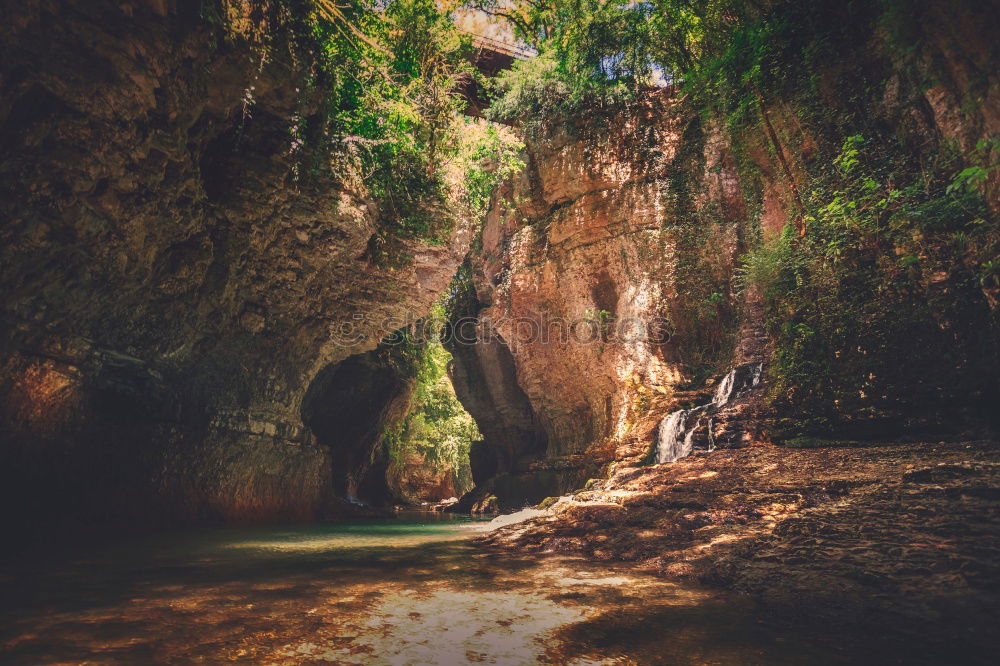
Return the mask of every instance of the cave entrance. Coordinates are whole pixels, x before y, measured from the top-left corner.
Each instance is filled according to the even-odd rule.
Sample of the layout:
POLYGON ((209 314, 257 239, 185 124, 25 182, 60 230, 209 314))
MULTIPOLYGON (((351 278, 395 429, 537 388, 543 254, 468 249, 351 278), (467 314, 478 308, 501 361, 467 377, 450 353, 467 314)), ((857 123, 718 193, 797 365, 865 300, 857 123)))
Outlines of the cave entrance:
POLYGON ((301 417, 320 445, 330 449, 333 469, 333 490, 338 497, 353 502, 362 502, 378 506, 387 504, 393 499, 386 485, 377 482, 380 461, 377 450, 386 424, 403 417, 408 407, 410 383, 375 350, 354 356, 324 368, 312 382, 303 401, 301 417))
POLYGON ((302 406, 302 418, 318 444, 330 450, 334 495, 349 502, 380 506, 430 503, 460 497, 473 486, 469 455, 471 444, 481 438, 476 423, 456 397, 448 370, 453 359, 437 338, 417 341, 406 332, 397 332, 385 339, 377 349, 345 359, 322 370, 310 385, 302 406))

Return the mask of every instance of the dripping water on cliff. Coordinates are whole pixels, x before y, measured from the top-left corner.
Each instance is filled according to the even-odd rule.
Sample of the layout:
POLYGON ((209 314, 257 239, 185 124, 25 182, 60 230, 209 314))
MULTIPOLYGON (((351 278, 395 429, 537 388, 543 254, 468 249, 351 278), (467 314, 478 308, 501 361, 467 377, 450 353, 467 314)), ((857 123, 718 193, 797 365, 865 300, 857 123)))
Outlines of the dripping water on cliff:
POLYGON ((690 454, 698 447, 710 452, 717 446, 716 437, 717 416, 731 403, 743 397, 759 385, 763 371, 763 363, 750 363, 731 369, 721 380, 710 402, 692 408, 676 410, 667 415, 659 424, 657 432, 655 463, 660 464, 674 462, 690 454))

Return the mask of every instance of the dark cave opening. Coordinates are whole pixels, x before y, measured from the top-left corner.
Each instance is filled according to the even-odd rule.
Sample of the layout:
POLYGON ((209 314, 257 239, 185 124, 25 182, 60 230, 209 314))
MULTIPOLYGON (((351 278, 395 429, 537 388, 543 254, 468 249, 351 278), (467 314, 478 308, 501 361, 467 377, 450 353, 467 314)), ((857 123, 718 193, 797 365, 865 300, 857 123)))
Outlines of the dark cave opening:
MULTIPOLYGON (((436 339, 403 346, 385 342, 377 348, 323 368, 312 381, 301 404, 301 417, 316 444, 330 451, 332 493, 341 500, 376 507, 433 503, 461 496, 478 487, 484 493, 500 492, 503 508, 517 508, 528 498, 537 501, 558 489, 548 487, 535 489, 496 487, 495 478, 508 476, 516 469, 545 455, 545 437, 513 372, 513 360, 504 343, 487 344, 471 339, 467 345, 442 344, 436 339), (422 359, 415 368, 404 349, 422 359)), ((468 510, 462 502, 458 510, 468 510)))
POLYGON ((308 389, 301 408, 302 419, 318 443, 330 450, 333 462, 333 489, 336 495, 350 501, 358 501, 375 506, 384 506, 394 499, 385 479, 385 454, 380 449, 382 434, 386 425, 403 417, 408 407, 413 381, 403 376, 374 350, 353 356, 320 371, 308 389))

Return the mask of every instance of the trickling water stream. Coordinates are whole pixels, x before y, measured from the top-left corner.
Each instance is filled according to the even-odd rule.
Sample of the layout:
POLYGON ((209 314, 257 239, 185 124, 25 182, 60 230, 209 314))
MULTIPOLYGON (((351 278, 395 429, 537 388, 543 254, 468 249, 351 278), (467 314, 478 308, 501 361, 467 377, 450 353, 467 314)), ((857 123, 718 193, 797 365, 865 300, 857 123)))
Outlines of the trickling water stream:
POLYGON ((815 663, 828 649, 814 648, 779 625, 767 626, 749 602, 702 589, 667 582, 625 564, 613 565, 560 556, 529 556, 480 550, 469 543, 482 523, 427 514, 377 522, 184 532, 72 549, 48 549, 4 566, 0 581, 4 591, 0 605, 0 660, 5 664, 96 663, 408 664, 799 663, 815 663))
POLYGON ((760 384, 763 368, 761 363, 742 365, 732 369, 719 383, 711 402, 691 408, 678 410, 670 413, 661 422, 658 429, 656 464, 673 463, 690 454, 694 448, 694 436, 703 425, 706 429, 706 448, 711 451, 715 445, 713 433, 713 417, 719 410, 760 384))

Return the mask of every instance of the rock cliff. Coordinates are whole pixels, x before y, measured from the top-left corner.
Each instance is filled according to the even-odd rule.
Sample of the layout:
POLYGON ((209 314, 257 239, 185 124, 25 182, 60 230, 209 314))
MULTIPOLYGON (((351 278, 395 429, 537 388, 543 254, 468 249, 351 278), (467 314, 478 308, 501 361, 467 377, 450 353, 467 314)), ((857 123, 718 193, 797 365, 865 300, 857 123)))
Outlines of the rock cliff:
MULTIPOLYGON (((363 185, 349 178, 306 178, 299 166, 324 157, 293 143, 292 127, 319 112, 320 99, 299 89, 299 64, 277 56, 266 59, 200 16, 197 2, 51 2, 40 0, 6 6, 0 37, 0 135, 4 156, 0 170, 2 325, 0 372, 3 506, 28 520, 53 513, 109 519, 162 516, 190 519, 263 520, 313 516, 336 508, 333 487, 352 488, 365 452, 339 452, 353 430, 317 414, 321 403, 339 410, 336 379, 358 369, 337 364, 375 345, 388 333, 422 315, 447 285, 467 247, 465 221, 441 210, 454 232, 445 244, 403 240, 403 252, 413 259, 385 267, 366 251, 384 219, 363 185)), ((397 392, 393 378, 362 397, 368 416, 390 411, 397 392)))
POLYGON ((345 510, 344 499, 392 500, 378 448, 386 425, 403 418, 414 386, 376 346, 385 335, 426 315, 472 247, 450 310, 451 382, 484 436, 470 454, 476 491, 458 506, 510 510, 582 487, 614 464, 651 461, 657 428, 669 412, 708 402, 731 368, 761 366, 766 380, 720 408, 691 436, 695 446, 742 446, 815 430, 853 428, 858 437, 987 427, 996 395, 998 276, 994 256, 999 171, 988 163, 977 186, 945 180, 963 165, 995 160, 996 147, 979 145, 1000 130, 991 28, 966 8, 948 17, 937 3, 919 3, 911 17, 840 3, 774 3, 773 29, 818 17, 857 40, 816 38, 816 24, 786 38, 776 59, 824 52, 829 60, 797 69, 763 93, 740 88, 738 115, 667 88, 646 90, 627 102, 585 104, 572 113, 522 124, 525 169, 500 185, 475 240, 460 205, 426 211, 451 233, 435 242, 400 237, 390 262, 379 248, 393 222, 356 175, 329 166, 339 159, 309 141, 324 100, 300 82, 308 58, 253 48, 188 3, 32 0, 9 7, 0 35, 0 216, 0 424, 3 506, 31 521, 37 515, 246 520, 313 517, 345 510), (777 296, 753 282, 747 253, 781 237, 785 255, 763 259, 763 271, 795 285, 777 296), (880 150, 866 179, 841 168, 867 148, 880 150), (838 216, 850 203, 854 211, 885 210, 867 218, 838 216), (818 220, 827 225, 822 233, 801 234, 818 220))
POLYGON ((700 101, 665 90, 649 91, 630 104, 607 104, 543 121, 524 120, 525 170, 498 191, 471 256, 472 285, 456 319, 476 317, 460 338, 479 343, 456 347, 456 391, 480 423, 485 439, 472 458, 480 489, 463 507, 495 497, 506 510, 578 488, 613 462, 648 460, 659 422, 673 409, 705 404, 730 367, 763 364, 765 383, 714 414, 693 436, 696 445, 742 446, 812 432, 841 432, 853 438, 899 438, 985 432, 997 395, 996 286, 975 273, 996 252, 995 233, 983 232, 967 243, 996 211, 996 170, 977 191, 991 212, 971 213, 977 204, 957 204, 952 179, 963 164, 981 162, 984 139, 998 132, 994 101, 999 89, 986 27, 975 22, 968 7, 946 17, 937 3, 922 3, 905 17, 873 7, 847 12, 834 2, 806 9, 778 3, 790 23, 826 15, 830 34, 855 33, 859 45, 819 41, 817 27, 792 36, 775 58, 791 58, 795 48, 828 54, 807 71, 780 60, 787 73, 766 96, 740 89, 742 109, 727 120, 700 101), (789 252, 760 271, 784 271, 797 289, 755 285, 753 259, 743 253, 782 238, 789 252), (805 225, 836 224, 837 206, 885 209, 849 242, 841 230, 815 240, 805 225), (883 200, 854 191, 842 157, 851 149, 877 167, 867 186, 886 189, 883 200))
POLYGON ((472 254, 472 288, 456 319, 456 391, 479 423, 486 440, 472 458, 477 480, 498 474, 491 487, 505 509, 573 489, 621 454, 618 449, 657 406, 682 400, 689 385, 731 360, 736 330, 732 278, 739 254, 746 249, 746 210, 731 152, 716 128, 707 126, 673 97, 662 91, 628 107, 590 115, 586 120, 536 131, 527 138, 525 171, 499 191, 483 227, 481 244, 472 254))

